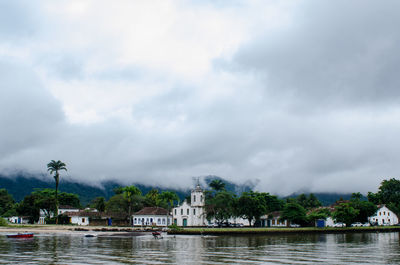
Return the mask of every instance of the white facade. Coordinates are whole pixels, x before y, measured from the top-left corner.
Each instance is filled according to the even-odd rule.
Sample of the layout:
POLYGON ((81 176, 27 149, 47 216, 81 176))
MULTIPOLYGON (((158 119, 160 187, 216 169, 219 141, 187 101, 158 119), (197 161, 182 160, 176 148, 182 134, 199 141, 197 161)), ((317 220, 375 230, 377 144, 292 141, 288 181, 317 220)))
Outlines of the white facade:
POLYGON ((8 220, 10 223, 19 224, 27 224, 29 223, 29 219, 24 217, 16 216, 11 216, 13 217, 9 217, 8 220))
POLYGON ((384 206, 379 207, 375 215, 368 218, 369 222, 372 224, 376 223, 378 225, 394 225, 399 223, 399 221, 397 215, 386 207, 386 206, 382 205, 384 206))
POLYGON ((190 204, 185 201, 179 206, 174 208, 172 212, 174 224, 181 226, 206 226, 207 224, 205 209, 204 210, 205 202, 205 197, 204 192, 198 184, 195 189, 191 191, 191 202, 190 204))
POLYGON ((134 215, 133 218, 133 225, 136 226, 151 226, 166 227, 172 224, 172 218, 169 216, 146 215, 134 215))
POLYGON ((71 216, 70 219, 71 224, 74 224, 86 226, 89 225, 89 217, 87 216, 71 216))

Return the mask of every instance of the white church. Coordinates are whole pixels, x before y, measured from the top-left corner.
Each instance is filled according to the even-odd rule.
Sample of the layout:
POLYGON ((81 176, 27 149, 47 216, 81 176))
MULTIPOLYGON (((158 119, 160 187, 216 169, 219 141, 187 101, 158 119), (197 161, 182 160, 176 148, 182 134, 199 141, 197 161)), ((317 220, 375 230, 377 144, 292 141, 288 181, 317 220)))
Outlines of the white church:
POLYGON ((204 208, 205 204, 205 199, 204 190, 197 184, 196 188, 191 191, 191 203, 189 203, 185 200, 182 204, 172 209, 173 223, 179 226, 206 226, 208 222, 207 222, 205 210, 204 208))
MULTIPOLYGON (((182 204, 172 209, 173 223, 179 226, 186 226, 190 227, 197 226, 207 226, 209 222, 206 217, 205 204, 205 196, 204 191, 198 183, 195 189, 191 191, 191 203, 189 203, 185 200, 182 204)), ((249 226, 249 223, 247 219, 239 218, 231 218, 227 221, 234 224, 241 224, 245 226, 249 226)), ((215 223, 215 220, 211 220, 211 223, 215 223)))

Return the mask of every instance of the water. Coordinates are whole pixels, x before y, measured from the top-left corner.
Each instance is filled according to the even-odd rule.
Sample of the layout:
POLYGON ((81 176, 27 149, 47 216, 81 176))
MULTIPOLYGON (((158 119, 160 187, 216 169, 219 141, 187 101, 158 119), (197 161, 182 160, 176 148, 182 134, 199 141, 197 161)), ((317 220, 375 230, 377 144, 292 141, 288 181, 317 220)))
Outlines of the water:
POLYGON ((191 236, 166 236, 162 239, 156 240, 150 235, 132 237, 120 236, 102 236, 91 238, 84 237, 83 234, 36 234, 33 239, 7 239, 4 233, 0 235, 0 264, 400 264, 400 247, 399 232, 389 233, 327 234, 251 236, 223 236, 213 237, 191 236))

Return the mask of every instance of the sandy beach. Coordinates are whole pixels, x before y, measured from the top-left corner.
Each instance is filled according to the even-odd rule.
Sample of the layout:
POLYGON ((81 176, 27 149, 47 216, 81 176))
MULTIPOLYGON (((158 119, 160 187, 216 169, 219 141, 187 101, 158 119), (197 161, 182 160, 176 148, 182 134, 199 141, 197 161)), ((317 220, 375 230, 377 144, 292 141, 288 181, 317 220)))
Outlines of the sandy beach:
POLYGON ((72 234, 70 233, 79 234, 83 234, 94 233, 98 235, 132 235, 130 236, 138 235, 142 235, 152 233, 148 232, 138 231, 137 229, 126 227, 117 227, 95 226, 89 226, 85 227, 81 226, 59 225, 11 225, 4 227, 0 227, 0 233, 16 233, 29 232, 39 234, 47 233, 48 234, 72 234))

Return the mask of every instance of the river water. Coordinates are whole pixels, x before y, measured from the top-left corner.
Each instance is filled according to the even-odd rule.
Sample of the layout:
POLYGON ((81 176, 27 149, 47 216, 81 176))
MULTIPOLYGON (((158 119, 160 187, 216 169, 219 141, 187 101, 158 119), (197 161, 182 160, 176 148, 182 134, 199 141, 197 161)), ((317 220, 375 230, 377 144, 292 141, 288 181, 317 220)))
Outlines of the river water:
POLYGON ((178 236, 166 235, 161 239, 154 239, 151 235, 137 236, 118 236, 106 235, 94 237, 86 237, 82 234, 77 233, 65 234, 36 234, 33 239, 8 239, 3 232, 0 236, 0 264, 400 264, 400 247, 399 232, 392 233, 314 234, 251 236, 178 236))

